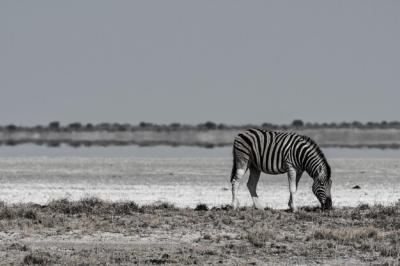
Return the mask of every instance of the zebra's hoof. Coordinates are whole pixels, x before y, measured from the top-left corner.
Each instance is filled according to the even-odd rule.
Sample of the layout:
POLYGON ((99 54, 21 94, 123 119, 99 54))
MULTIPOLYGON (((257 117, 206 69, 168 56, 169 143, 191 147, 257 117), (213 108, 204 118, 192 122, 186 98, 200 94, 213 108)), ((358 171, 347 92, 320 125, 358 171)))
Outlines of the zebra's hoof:
POLYGON ((253 205, 255 209, 261 210, 265 209, 264 208, 260 202, 259 203, 258 197, 252 197, 253 201, 253 205))
POLYGON ((264 210, 264 207, 260 204, 256 204, 258 205, 254 205, 254 208, 258 210, 264 210))
POLYGON ((239 202, 237 201, 233 203, 232 202, 232 207, 234 210, 239 209, 239 202))

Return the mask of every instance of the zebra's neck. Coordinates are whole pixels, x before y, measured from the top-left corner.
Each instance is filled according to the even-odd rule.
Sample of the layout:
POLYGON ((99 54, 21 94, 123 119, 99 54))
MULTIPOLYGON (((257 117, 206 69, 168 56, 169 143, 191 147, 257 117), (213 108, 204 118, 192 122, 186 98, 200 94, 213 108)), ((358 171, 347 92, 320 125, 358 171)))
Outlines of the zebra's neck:
POLYGON ((328 172, 328 167, 329 167, 325 157, 321 156, 322 155, 318 155, 315 157, 311 157, 307 158, 306 162, 304 165, 304 169, 310 177, 314 179, 318 177, 319 175, 318 168, 322 167, 322 169, 324 172, 328 172))
POLYGON ((318 145, 316 145, 310 138, 304 138, 298 146, 296 156, 296 161, 300 164, 299 166, 302 170, 307 172, 309 176, 315 179, 319 174, 318 169, 322 170, 330 176, 330 168, 328 163, 324 155, 320 149, 318 145))

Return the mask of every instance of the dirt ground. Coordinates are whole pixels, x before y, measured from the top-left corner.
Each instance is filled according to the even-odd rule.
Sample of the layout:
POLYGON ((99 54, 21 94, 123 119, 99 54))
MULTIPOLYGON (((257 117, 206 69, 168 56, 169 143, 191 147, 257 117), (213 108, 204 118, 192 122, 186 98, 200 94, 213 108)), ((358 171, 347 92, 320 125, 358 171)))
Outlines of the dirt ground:
POLYGON ((400 202, 387 206, 377 206, 362 205, 355 208, 340 208, 327 212, 322 212, 316 207, 305 207, 295 214, 282 210, 243 208, 237 211, 227 207, 208 209, 206 205, 199 205, 194 209, 181 209, 167 203, 139 206, 133 202, 105 202, 95 198, 87 198, 79 201, 57 200, 46 205, 30 204, 8 205, 0 202, 0 265, 38 264, 79 265, 144 265, 148 264, 271 265, 400 265, 400 202))

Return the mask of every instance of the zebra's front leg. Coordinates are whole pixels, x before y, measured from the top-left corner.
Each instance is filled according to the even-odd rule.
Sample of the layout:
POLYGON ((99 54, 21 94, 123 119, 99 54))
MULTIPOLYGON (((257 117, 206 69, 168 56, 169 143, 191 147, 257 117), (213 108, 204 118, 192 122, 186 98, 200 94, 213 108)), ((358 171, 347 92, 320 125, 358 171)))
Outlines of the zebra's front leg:
POLYGON ((256 191, 257 186, 261 172, 257 169, 253 167, 250 168, 250 173, 247 185, 248 188, 252 198, 254 206, 257 209, 263 209, 263 206, 259 203, 258 198, 256 191))
POLYGON ((237 168, 239 169, 235 169, 235 173, 231 180, 232 190, 232 205, 233 209, 237 209, 239 206, 239 201, 237 197, 237 193, 239 188, 240 182, 240 180, 243 176, 245 172, 245 169, 243 168, 237 168))
POLYGON ((294 168, 290 167, 288 173, 289 190, 290 194, 288 205, 291 211, 295 212, 297 211, 297 207, 295 201, 295 194, 297 191, 298 176, 296 171, 294 168))

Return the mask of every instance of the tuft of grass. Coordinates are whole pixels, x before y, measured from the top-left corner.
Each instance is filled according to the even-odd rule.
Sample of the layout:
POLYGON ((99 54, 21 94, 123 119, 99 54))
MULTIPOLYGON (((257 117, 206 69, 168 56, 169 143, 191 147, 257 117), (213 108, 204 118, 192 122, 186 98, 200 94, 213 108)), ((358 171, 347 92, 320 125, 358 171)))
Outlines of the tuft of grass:
POLYGON ((158 202, 150 205, 145 205, 141 206, 139 211, 142 212, 152 212, 158 210, 166 211, 167 210, 171 211, 175 211, 179 209, 173 204, 166 202, 158 202))
POLYGON ((52 210, 60 213, 69 214, 76 214, 81 213, 92 214, 97 213, 96 211, 103 208, 104 206, 104 201, 94 197, 89 197, 91 198, 84 198, 78 201, 73 201, 75 202, 70 201, 67 199, 62 199, 51 201, 48 205, 48 207, 52 210))
POLYGON ((2 205, 0 211, 0 219, 5 220, 15 219, 16 215, 16 214, 15 210, 4 205, 2 205))
POLYGON ((205 204, 200 203, 199 205, 198 203, 194 210, 197 211, 208 211, 209 209, 207 205, 205 204))
POLYGON ((248 241, 256 247, 260 248, 265 247, 267 242, 271 242, 275 240, 276 240, 276 238, 277 232, 267 227, 267 225, 263 224, 257 223, 248 231, 247 236, 248 241))
POLYGON ((395 215, 398 210, 399 209, 395 206, 397 205, 391 206, 384 206, 379 204, 374 206, 371 208, 369 213, 365 216, 368 218, 378 218, 383 216, 388 217, 386 216, 391 216, 395 215))
POLYGON ((360 204, 357 208, 357 209, 362 210, 366 210, 370 209, 370 208, 369 204, 360 204))
POLYGON ((295 218, 303 221, 313 221, 315 218, 315 214, 311 212, 307 211, 303 209, 301 209, 297 212, 293 214, 297 217, 295 218))
POLYGON ((26 255, 23 260, 23 264, 30 265, 49 265, 52 261, 51 262, 51 257, 49 253, 45 252, 38 251, 34 251, 26 255))
POLYGON ((340 243, 344 244, 357 242, 360 243, 365 241, 369 239, 376 240, 382 237, 374 227, 369 226, 367 227, 359 227, 361 228, 351 227, 341 228, 337 229, 321 228, 314 231, 313 236, 316 239, 334 240, 340 243))
POLYGON ((30 248, 24 244, 16 243, 14 243, 10 245, 6 248, 9 250, 13 250, 26 251, 30 250, 30 248))
POLYGON ((73 215, 76 214, 86 214, 99 215, 103 214, 116 215, 128 215, 142 210, 137 203, 131 201, 129 202, 117 202, 113 203, 104 201, 95 197, 87 197, 89 198, 84 198, 78 201, 69 201, 68 199, 64 199, 54 200, 49 203, 47 207, 51 210, 55 212, 73 215))
POLYGON ((155 206, 159 207, 156 209, 169 210, 178 210, 178 209, 174 204, 166 202, 162 202, 161 204, 155 206))
POLYGON ((207 233, 203 235, 203 239, 208 240, 212 240, 212 235, 208 233, 207 233))
POLYGON ((112 202, 111 207, 116 215, 129 215, 135 212, 141 211, 140 210, 140 208, 138 204, 132 201, 128 202, 121 202, 113 203, 112 202))
POLYGON ((38 218, 37 210, 36 210, 35 206, 29 205, 31 204, 21 204, 9 206, 8 206, 4 204, 0 206, 0 219, 8 220, 12 220, 22 218, 33 220, 37 220, 38 218))
POLYGON ((27 219, 36 220, 38 216, 36 210, 28 209, 29 210, 25 210, 19 215, 27 219))

